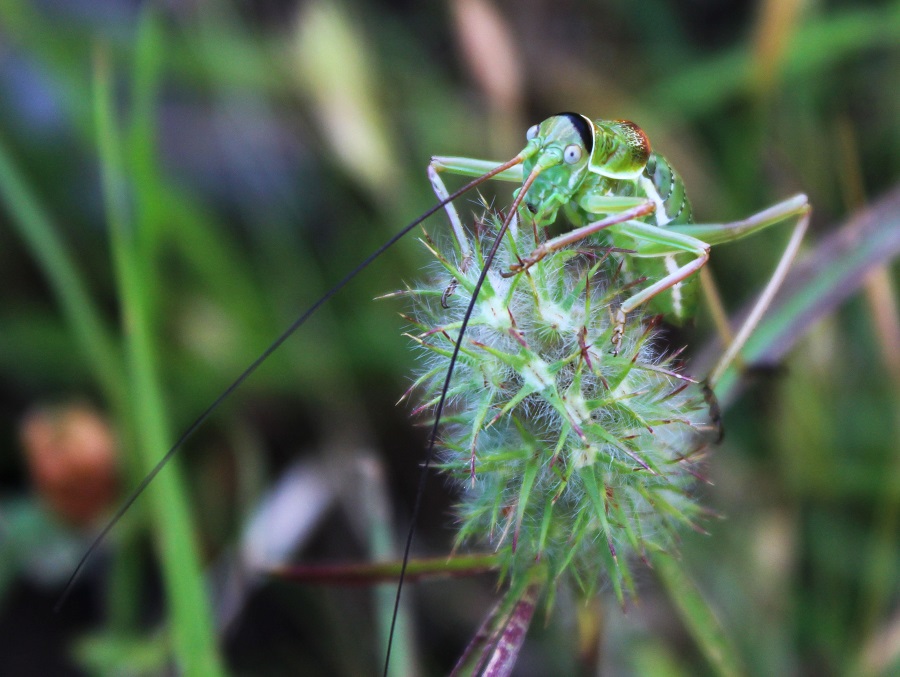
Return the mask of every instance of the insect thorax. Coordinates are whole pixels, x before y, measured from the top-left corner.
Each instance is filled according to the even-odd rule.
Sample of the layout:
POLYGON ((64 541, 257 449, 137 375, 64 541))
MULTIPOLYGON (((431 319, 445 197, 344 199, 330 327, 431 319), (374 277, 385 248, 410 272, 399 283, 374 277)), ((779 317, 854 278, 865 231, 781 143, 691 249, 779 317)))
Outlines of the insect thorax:
POLYGON ((585 225, 607 214, 590 213, 579 207, 578 203, 583 195, 588 194, 622 197, 645 197, 653 201, 656 207, 655 212, 639 220, 655 225, 693 223, 692 208, 680 176, 663 156, 652 152, 643 171, 634 179, 615 179, 597 174, 591 174, 586 178, 579 191, 573 198, 567 211, 573 226, 585 225))

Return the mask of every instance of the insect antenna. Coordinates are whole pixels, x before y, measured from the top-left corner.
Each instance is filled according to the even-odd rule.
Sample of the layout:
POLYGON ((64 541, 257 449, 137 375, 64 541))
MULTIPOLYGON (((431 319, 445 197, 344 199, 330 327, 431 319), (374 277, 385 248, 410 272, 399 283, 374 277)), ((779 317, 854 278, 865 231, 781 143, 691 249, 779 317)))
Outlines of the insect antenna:
POLYGON ((480 292, 497 251, 524 196, 542 169, 541 164, 537 164, 527 177, 506 216, 484 261, 482 269, 476 282, 468 305, 461 323, 434 415, 434 419, 416 493, 404 550, 387 645, 383 673, 384 677, 388 675, 392 646, 404 582, 417 520, 424 494, 427 476, 434 454, 440 422, 452 377, 465 333, 480 292))
POLYGON ((158 474, 172 459, 190 437, 229 396, 237 389, 292 335, 323 305, 360 273, 415 227, 457 198, 499 173, 522 162, 524 158, 518 155, 468 183, 430 208, 406 226, 366 258, 325 293, 291 324, 189 425, 161 459, 128 496, 93 540, 71 574, 54 608, 58 613, 65 603, 86 564, 102 542, 158 474))

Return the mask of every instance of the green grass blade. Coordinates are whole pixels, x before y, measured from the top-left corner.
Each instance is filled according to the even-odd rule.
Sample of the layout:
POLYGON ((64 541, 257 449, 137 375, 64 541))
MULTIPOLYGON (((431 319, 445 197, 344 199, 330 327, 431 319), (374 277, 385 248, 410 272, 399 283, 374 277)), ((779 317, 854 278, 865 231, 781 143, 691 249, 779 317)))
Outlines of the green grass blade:
POLYGON ((656 573, 696 643, 717 674, 723 677, 735 677, 744 673, 734 644, 727 636, 718 620, 692 581, 686 574, 683 567, 668 554, 653 550, 649 555, 656 573))
MULTIPOLYGON (((114 120, 111 75, 105 52, 98 49, 94 62, 95 110, 98 144, 107 217, 109 223, 113 258, 124 324, 127 369, 131 388, 133 427, 139 440, 138 447, 145 468, 150 469, 169 445, 170 438, 165 418, 162 395, 159 385, 151 328, 148 323, 147 293, 145 289, 151 262, 142 258, 129 207, 129 190, 122 155, 122 148, 114 120)), ((185 674, 214 676, 225 674, 218 651, 211 610, 206 595, 197 544, 194 539, 189 506, 176 468, 170 467, 147 490, 153 505, 153 515, 170 615, 170 628, 176 660, 185 674)))
MULTIPOLYGON (((364 508, 362 517, 365 522, 370 558, 377 562, 384 562, 395 556, 397 538, 393 532, 390 505, 382 466, 374 458, 364 458, 359 461, 360 470, 363 475, 363 481, 360 486, 361 502, 364 508)), ((408 606, 401 603, 397 610, 396 623, 388 675, 392 677, 402 677, 416 672, 416 657, 412 629, 413 620, 408 606)), ((388 585, 378 585, 372 593, 376 611, 379 645, 379 655, 386 655, 388 648, 388 638, 394 614, 396 578, 392 578, 388 585)))
POLYGON ((119 351, 96 305, 89 294, 85 279, 68 253, 65 244, 60 237, 58 228, 15 165, 4 142, 0 138, 0 196, 10 217, 10 222, 25 242, 44 274, 78 342, 111 406, 115 407, 124 403, 126 389, 122 375, 119 351))

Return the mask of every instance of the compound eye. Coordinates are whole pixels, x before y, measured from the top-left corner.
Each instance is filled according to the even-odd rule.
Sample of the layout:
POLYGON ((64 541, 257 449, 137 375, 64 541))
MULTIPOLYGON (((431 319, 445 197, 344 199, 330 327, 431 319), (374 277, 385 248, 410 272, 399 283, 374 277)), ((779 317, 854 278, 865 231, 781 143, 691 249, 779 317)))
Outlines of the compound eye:
POLYGON ((577 162, 582 158, 583 150, 581 146, 573 144, 566 147, 564 151, 564 161, 568 164, 573 164, 577 162))
POLYGON ((526 140, 530 141, 537 137, 539 130, 539 125, 536 124, 529 128, 526 133, 526 140))

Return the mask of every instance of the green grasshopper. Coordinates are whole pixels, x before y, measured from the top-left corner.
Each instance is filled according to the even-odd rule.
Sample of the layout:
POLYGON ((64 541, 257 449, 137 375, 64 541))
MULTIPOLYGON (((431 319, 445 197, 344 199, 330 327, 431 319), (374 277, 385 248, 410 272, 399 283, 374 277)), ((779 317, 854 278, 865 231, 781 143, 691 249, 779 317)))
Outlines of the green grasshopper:
MULTIPOLYGON (((522 273, 541 258, 601 231, 614 249, 631 251, 623 258, 623 270, 629 281, 649 283, 622 302, 616 311, 612 350, 618 354, 626 315, 643 305, 676 325, 695 315, 699 288, 696 273, 708 262, 711 245, 733 241, 788 220, 797 219, 794 234, 773 277, 750 316, 709 378, 711 385, 729 365, 767 307, 798 248, 809 221, 810 206, 805 195, 797 195, 741 221, 719 224, 696 224, 682 179, 664 157, 652 151, 646 134, 632 121, 591 120, 583 115, 566 112, 551 117, 527 130, 525 148, 492 177, 524 184, 514 195, 523 201, 536 228, 555 224, 561 211, 573 229, 542 244, 502 274, 509 276, 522 273)), ((427 171, 436 195, 443 200, 449 196, 439 172, 481 177, 490 170, 496 171, 499 163, 459 157, 433 157, 427 171)), ((450 202, 445 207, 456 234, 463 229, 456 209, 450 202)))

